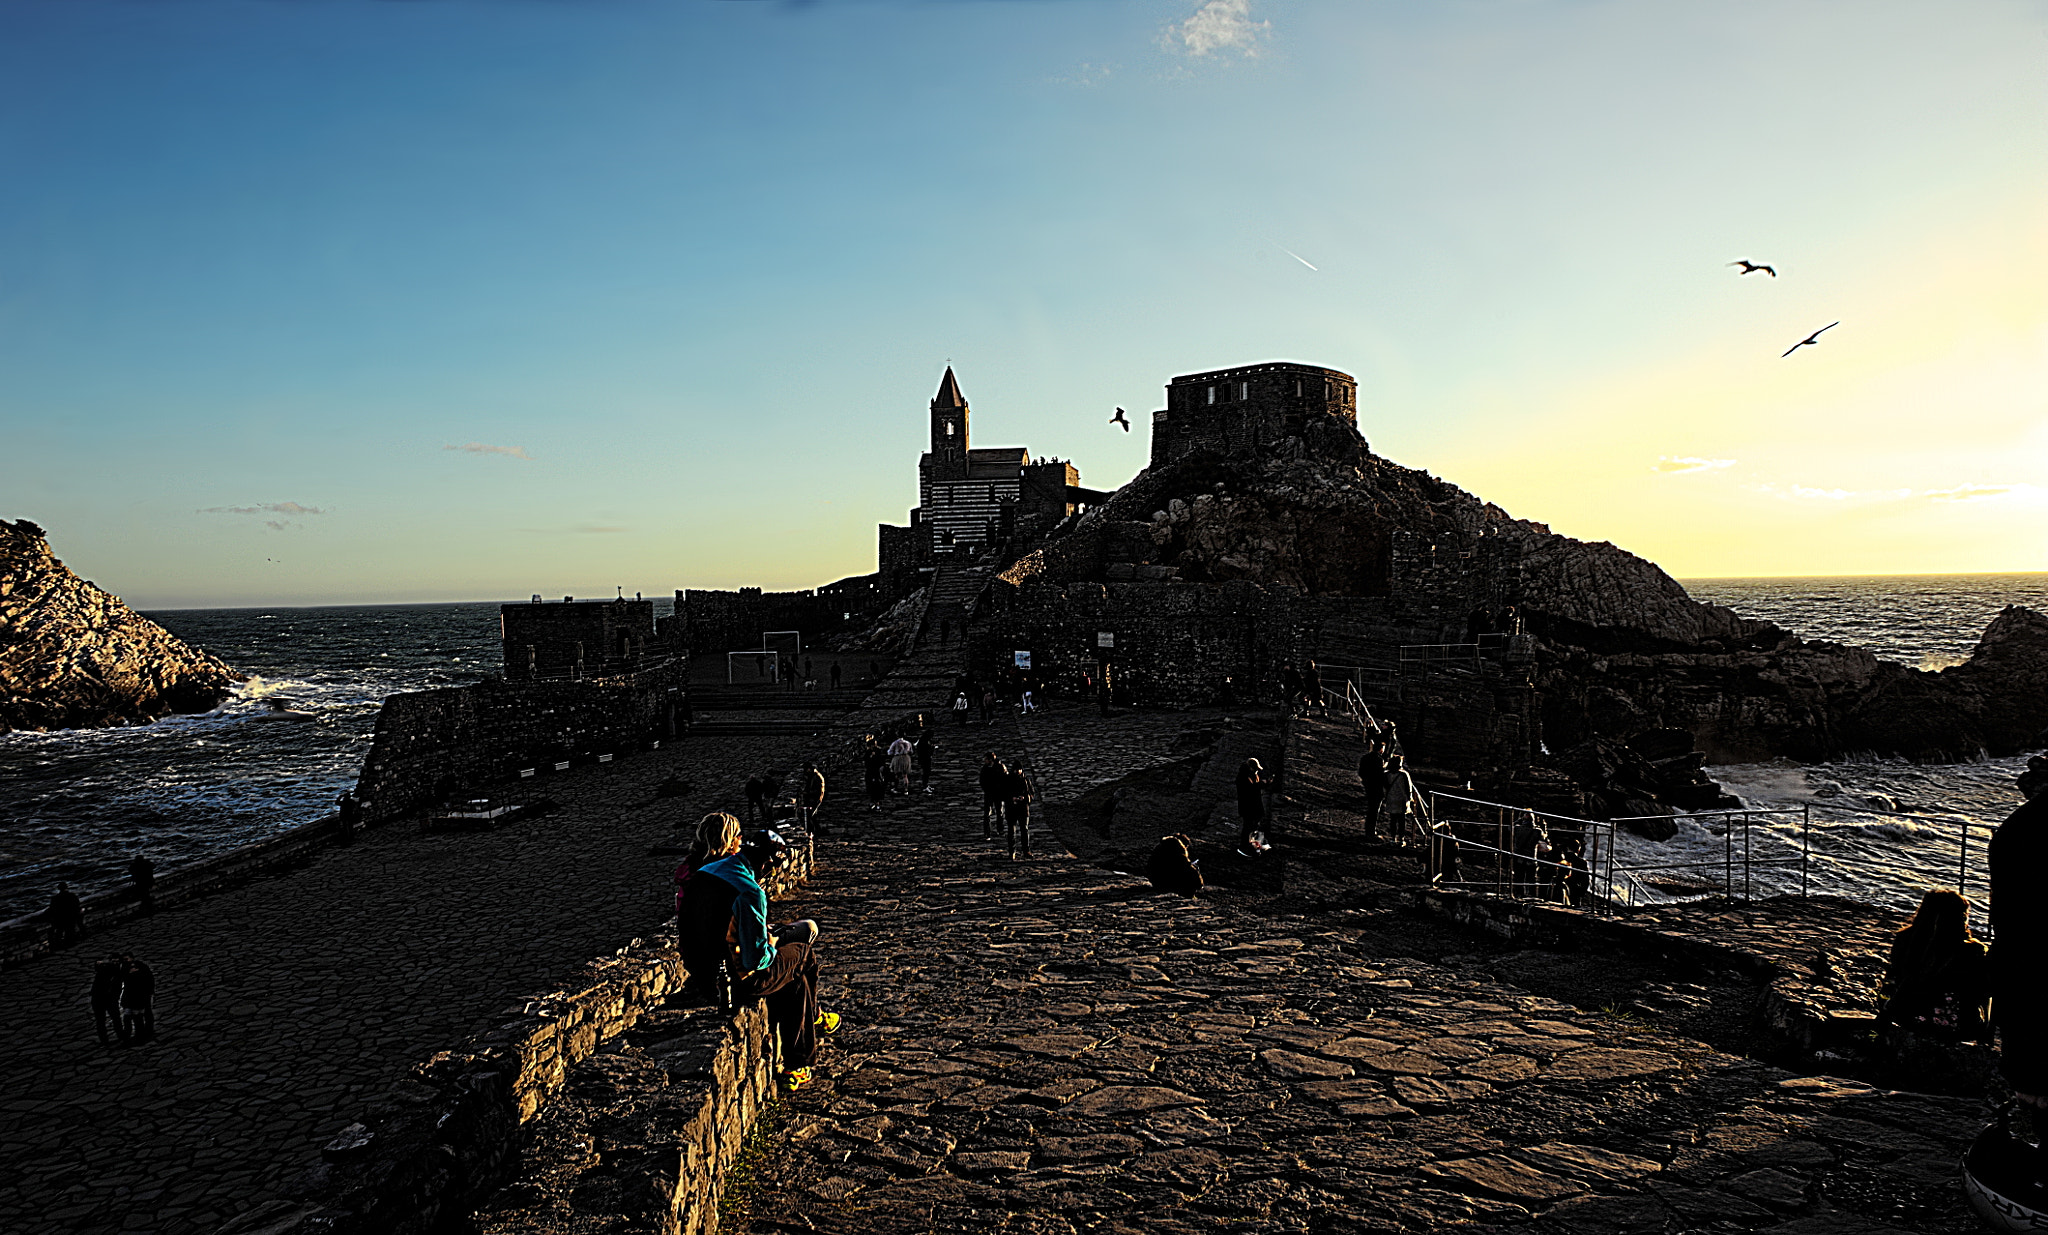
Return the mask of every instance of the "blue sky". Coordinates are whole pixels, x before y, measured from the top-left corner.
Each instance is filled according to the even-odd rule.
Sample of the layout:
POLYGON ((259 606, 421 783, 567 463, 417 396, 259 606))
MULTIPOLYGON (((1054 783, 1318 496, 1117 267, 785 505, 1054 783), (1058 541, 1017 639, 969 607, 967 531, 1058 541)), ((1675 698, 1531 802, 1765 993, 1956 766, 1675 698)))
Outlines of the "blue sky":
POLYGON ((495 598, 739 585, 806 586, 874 568, 874 524, 905 518, 930 395, 950 359, 974 408, 977 440, 1076 459, 1088 484, 1117 485, 1143 465, 1146 439, 1105 425, 1113 405, 1149 412, 1175 373, 1279 358, 1331 365, 1359 377, 1361 427, 1375 448, 1571 534, 1623 544, 1681 575, 2048 570, 2048 8, 2039 3, 1397 3, 1266 0, 511 0, 99 1, 0 5, 0 515, 36 519, 72 566, 141 606, 495 598), (1784 346, 1838 318, 1823 344, 1781 359, 1784 346), (1782 278, 1734 275, 1735 257, 1774 262, 1782 278))

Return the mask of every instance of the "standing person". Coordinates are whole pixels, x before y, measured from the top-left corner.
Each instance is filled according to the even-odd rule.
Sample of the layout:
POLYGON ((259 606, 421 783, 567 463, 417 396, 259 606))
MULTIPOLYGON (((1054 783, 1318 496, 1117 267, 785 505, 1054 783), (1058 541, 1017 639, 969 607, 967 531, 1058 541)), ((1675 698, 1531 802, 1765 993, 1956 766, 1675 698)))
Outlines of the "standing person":
POLYGON ((767 782, 765 777, 758 775, 749 778, 745 784, 747 803, 747 822, 753 822, 759 817, 765 819, 766 812, 767 782))
POLYGON ((870 802, 870 813, 881 813, 883 799, 887 793, 887 766, 890 758, 872 734, 864 738, 863 757, 863 767, 866 791, 870 802))
POLYGON ((1028 773, 1028 764, 1021 761, 1007 773, 1003 784, 1004 802, 1003 806, 1009 854, 1012 859, 1032 860, 1030 810, 1034 795, 1034 788, 1028 773))
POLYGON ((1296 707, 1302 692, 1302 678, 1300 673, 1292 664, 1283 666, 1281 683, 1282 697, 1282 707, 1291 715, 1296 707))
POLYGON ((893 792, 905 795, 909 793, 914 747, 907 737, 899 735, 888 747, 893 792))
POLYGON ((805 656, 803 663, 803 675, 807 689, 815 680, 814 663, 811 657, 805 656))
POLYGON ((130 957, 124 957, 124 968, 120 999, 125 1024, 133 1041, 139 1044, 152 1040, 155 1036, 153 1003, 156 983, 154 972, 144 961, 130 957))
MULTIPOLYGON (((146 857, 138 855, 129 864, 128 873, 137 890, 144 914, 154 914, 153 888, 155 873, 155 864, 146 857)), ((344 795, 344 801, 353 803, 353 795, 344 795)))
POLYGON ((1030 714, 1036 710, 1031 684, 1026 680, 1021 693, 1020 711, 1024 714, 1030 714))
POLYGON ((91 991, 91 1003, 98 1039, 103 1045, 110 1044, 110 1029, 123 1046, 129 1042, 128 1029, 121 1018, 120 997, 124 979, 124 965, 118 957, 107 957, 96 963, 91 991))
POLYGON ((799 800, 801 812, 801 821, 807 829, 817 833, 822 828, 816 820, 826 796, 826 781, 815 762, 807 762, 801 781, 799 800))
POLYGON ((829 670, 829 677, 832 690, 837 691, 841 688, 842 672, 839 662, 835 660, 831 663, 829 670))
POLYGON ((983 725, 993 725, 992 715, 997 701, 994 688, 991 684, 982 691, 980 702, 980 712, 983 725))
POLYGON ((1426 813, 1419 800, 1420 795, 1406 766, 1404 757, 1396 753, 1388 761, 1387 811, 1391 817, 1388 832, 1389 836, 1405 843, 1410 835, 1420 836, 1426 829, 1424 821, 1426 813))
POLYGON ((1111 667, 1107 664, 1102 664, 1096 686, 1096 690, 1100 716, 1108 717, 1111 711, 1113 688, 1111 667))
POLYGON ((984 841, 993 839, 993 826, 1001 810, 1009 771, 999 759, 995 752, 990 751, 979 771, 978 779, 983 795, 983 810, 984 841))
POLYGON ((952 706, 957 726, 964 726, 968 724, 970 707, 967 693, 963 690, 956 691, 952 706))
POLYGON ((1323 692, 1321 675, 1317 663, 1312 659, 1307 662, 1303 677, 1304 702, 1307 709, 1317 710, 1323 707, 1323 692))
POLYGON ((1247 758, 1240 766, 1235 783, 1237 806, 1241 825, 1237 851, 1241 856, 1256 857, 1270 847, 1264 843, 1260 833, 1267 815, 1264 792, 1273 783, 1256 758, 1247 758))
POLYGON ((1386 798, 1389 785, 1389 771, 1384 757, 1375 744, 1369 744, 1359 760, 1358 769, 1364 800, 1365 835, 1368 840, 1377 840, 1379 819, 1386 798))
POLYGON ((922 792, 930 795, 933 791, 931 784, 932 765, 935 752, 935 742, 931 727, 925 723, 926 717, 920 717, 920 732, 914 748, 915 759, 919 770, 922 792))
POLYGON ((83 934, 83 916, 82 903, 66 882, 59 882, 43 915, 50 926, 52 935, 52 947, 66 946, 83 934))
POLYGON ((1238 706, 1235 684, 1232 676, 1226 674, 1219 689, 1217 703, 1219 707, 1227 710, 1238 706))
POLYGON ((769 1019, 781 1039, 785 1069, 779 1087, 793 1091, 810 1082, 820 1034, 838 1028, 839 1016, 820 1011, 817 995, 820 968, 813 947, 819 931, 815 921, 805 920, 769 930, 767 897, 761 881, 785 847, 780 837, 769 831, 746 841, 736 852, 707 863, 691 880, 682 908, 679 946, 689 971, 711 973, 723 964, 730 973, 735 1006, 765 999, 769 1019))
POLYGON ((2048 879, 2048 778, 2022 779, 2027 801, 1995 829, 1988 851, 1993 939, 1989 957, 1995 1026, 1999 1036, 2000 1069, 2032 1123, 2041 1147, 2037 1161, 2036 1183, 2048 1183, 2048 984, 2042 980, 2042 957, 2048 954, 2048 899, 2040 891, 2048 879))

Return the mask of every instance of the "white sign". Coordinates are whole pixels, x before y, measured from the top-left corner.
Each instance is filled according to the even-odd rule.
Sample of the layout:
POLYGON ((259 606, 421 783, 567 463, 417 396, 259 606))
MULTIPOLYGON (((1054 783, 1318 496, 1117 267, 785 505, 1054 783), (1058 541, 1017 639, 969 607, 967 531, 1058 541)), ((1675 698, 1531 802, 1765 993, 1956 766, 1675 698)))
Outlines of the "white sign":
POLYGON ((1031 666, 1031 653, 1027 650, 1019 650, 1014 652, 1014 663, 1016 668, 1028 670, 1031 666))
POLYGON ((1111 632, 1098 632, 1096 639, 1096 646, 1099 648, 1113 648, 1115 635, 1111 632))

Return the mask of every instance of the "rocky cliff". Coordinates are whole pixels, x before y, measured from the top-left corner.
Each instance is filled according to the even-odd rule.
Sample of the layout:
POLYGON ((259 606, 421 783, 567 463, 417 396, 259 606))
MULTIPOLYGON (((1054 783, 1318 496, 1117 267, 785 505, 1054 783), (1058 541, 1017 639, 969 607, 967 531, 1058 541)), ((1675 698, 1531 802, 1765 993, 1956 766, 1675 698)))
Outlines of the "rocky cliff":
POLYGON ((1969 662, 1932 674, 1879 659, 1866 650, 1800 639, 1781 629, 1696 600, 1656 565, 1609 544, 1574 540, 1509 514, 1440 479, 1374 456, 1349 424, 1332 417, 1260 456, 1193 456, 1142 473, 1107 503, 1062 528, 1003 575, 1015 584, 1040 575, 1060 582, 1175 579, 1206 584, 1240 579, 1297 595, 1374 598, 1373 639, 1390 656, 1397 644, 1460 643, 1512 606, 1534 642, 1543 742, 1554 752, 1598 739, 1616 743, 1674 728, 1692 734, 1695 748, 1718 762, 1784 755, 1808 761, 1865 751, 1934 760, 2009 753, 2042 745, 2048 722, 2048 617, 2012 608, 1990 625, 1969 662))
POLYGON ((91 727, 150 721, 170 713, 204 711, 218 705, 238 676, 218 658, 188 645, 88 581, 80 579, 52 554, 41 528, 26 520, 0 523, 0 731, 91 727))

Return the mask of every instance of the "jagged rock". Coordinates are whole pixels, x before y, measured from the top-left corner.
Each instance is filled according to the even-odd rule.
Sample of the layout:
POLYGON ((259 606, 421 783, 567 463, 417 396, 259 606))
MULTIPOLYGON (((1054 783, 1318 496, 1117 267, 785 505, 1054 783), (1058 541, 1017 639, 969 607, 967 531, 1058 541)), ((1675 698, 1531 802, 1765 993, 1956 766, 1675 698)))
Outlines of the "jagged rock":
POLYGON ((185 643, 69 569, 52 554, 42 529, 26 519, 10 524, 0 520, 0 731, 96 727, 148 721, 173 713, 207 711, 219 704, 239 676, 223 661, 185 643))

